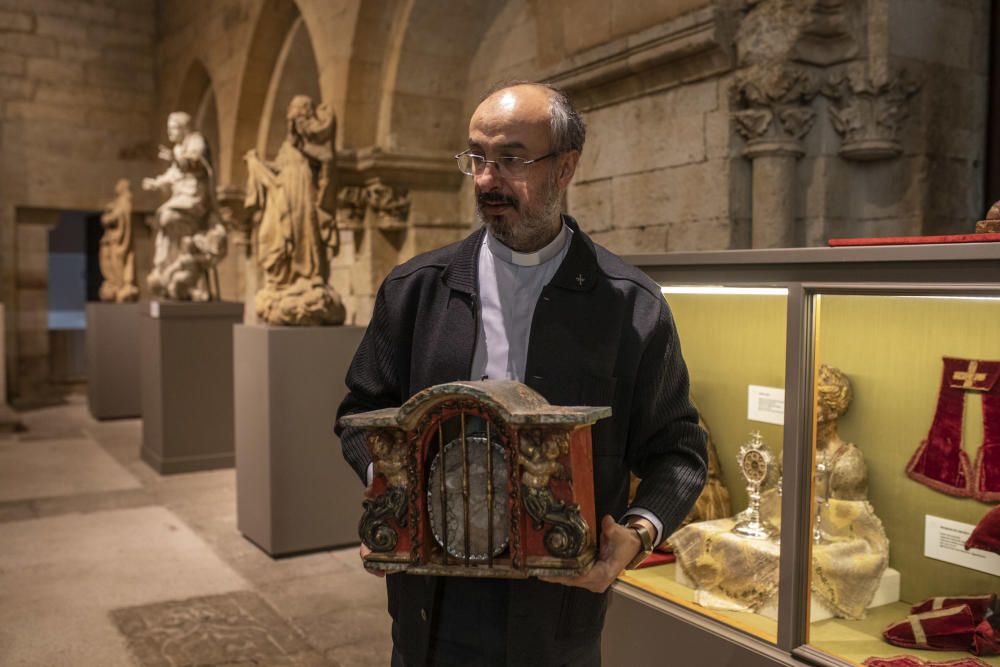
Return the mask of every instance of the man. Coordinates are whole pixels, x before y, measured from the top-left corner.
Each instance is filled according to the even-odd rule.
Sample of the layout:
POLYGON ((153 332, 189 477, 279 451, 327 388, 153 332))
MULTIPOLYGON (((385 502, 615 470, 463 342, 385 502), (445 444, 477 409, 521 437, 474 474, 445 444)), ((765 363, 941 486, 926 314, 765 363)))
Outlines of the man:
MULTIPOLYGON (((547 85, 519 83, 495 89, 480 104, 470 121, 468 150, 457 156, 460 170, 474 178, 478 215, 484 227, 459 243, 417 257, 392 271, 377 295, 372 321, 347 376, 349 392, 337 416, 398 405, 425 387, 449 381, 488 378, 521 380, 556 405, 612 405, 614 417, 597 423, 592 433, 597 517, 601 515, 599 560, 583 577, 494 581, 395 574, 387 578, 389 610, 393 618, 394 665, 535 665, 543 667, 600 665, 600 638, 610 583, 641 552, 645 535, 658 544, 679 524, 694 502, 705 480, 705 436, 688 396, 688 378, 670 312, 656 284, 589 239, 569 216, 560 216, 560 202, 573 176, 586 136, 581 119, 561 92, 547 85), (642 478, 632 507, 627 508, 629 469, 642 478)), ((368 483, 370 459, 360 432, 344 428, 340 433, 346 458, 368 483)))

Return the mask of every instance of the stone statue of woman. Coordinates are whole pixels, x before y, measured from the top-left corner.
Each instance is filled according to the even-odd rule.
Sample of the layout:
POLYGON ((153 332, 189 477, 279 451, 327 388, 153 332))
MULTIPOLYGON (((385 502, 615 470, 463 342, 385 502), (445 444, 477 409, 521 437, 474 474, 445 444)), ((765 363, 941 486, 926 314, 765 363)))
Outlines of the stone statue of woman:
POLYGON ((100 301, 122 303, 138 300, 138 293, 135 277, 132 219, 132 194, 128 179, 119 179, 115 187, 116 197, 105 206, 100 218, 104 231, 100 241, 99 264, 103 280, 99 290, 100 301))
POLYGON ((259 216, 257 258, 265 276, 265 286, 256 294, 256 313, 266 323, 286 325, 335 325, 344 323, 346 313, 338 293, 327 283, 329 276, 329 257, 338 251, 338 235, 335 221, 336 195, 333 180, 334 141, 336 126, 335 116, 323 105, 316 107, 308 96, 297 95, 290 102, 287 113, 288 131, 274 162, 263 161, 253 149, 245 155, 248 171, 246 210, 259 216))

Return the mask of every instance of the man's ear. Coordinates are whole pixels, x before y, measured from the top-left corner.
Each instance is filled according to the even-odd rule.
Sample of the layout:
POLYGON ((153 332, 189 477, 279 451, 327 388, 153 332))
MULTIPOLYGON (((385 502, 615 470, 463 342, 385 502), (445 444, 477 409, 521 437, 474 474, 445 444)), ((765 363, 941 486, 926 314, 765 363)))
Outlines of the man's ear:
POLYGON ((560 188, 564 190, 568 188, 569 184, 573 177, 581 154, 579 150, 570 150, 558 156, 559 163, 558 172, 558 183, 560 188))

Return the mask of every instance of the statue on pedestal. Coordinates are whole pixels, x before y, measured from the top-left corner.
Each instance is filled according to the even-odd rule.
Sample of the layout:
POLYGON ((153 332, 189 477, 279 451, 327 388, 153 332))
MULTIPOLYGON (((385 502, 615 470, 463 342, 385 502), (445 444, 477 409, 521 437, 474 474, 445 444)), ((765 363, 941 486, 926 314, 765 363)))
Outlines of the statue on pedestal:
POLYGON ((120 178, 115 187, 116 197, 105 206, 100 218, 104 231, 100 243, 99 264, 103 279, 99 292, 100 301, 121 303, 135 301, 139 297, 135 277, 132 232, 132 196, 129 180, 120 178))
POLYGON ((209 148, 202 135, 192 129, 190 116, 183 112, 174 112, 168 116, 167 133, 173 147, 160 147, 159 158, 171 164, 159 177, 143 179, 143 189, 169 191, 170 197, 156 211, 154 225, 156 231, 153 267, 147 279, 152 295, 179 300, 207 301, 218 295, 218 278, 214 268, 225 256, 227 249, 227 231, 219 216, 215 199, 209 148))
POLYGON ((266 323, 286 325, 335 325, 344 323, 346 313, 339 295, 328 283, 331 255, 337 254, 339 238, 336 223, 336 191, 333 181, 334 140, 337 120, 324 104, 316 107, 309 96, 297 95, 290 102, 287 113, 288 132, 274 161, 265 161, 252 149, 245 154, 248 171, 246 209, 259 219, 257 251, 258 261, 265 274, 265 286, 256 294, 256 313, 266 323))

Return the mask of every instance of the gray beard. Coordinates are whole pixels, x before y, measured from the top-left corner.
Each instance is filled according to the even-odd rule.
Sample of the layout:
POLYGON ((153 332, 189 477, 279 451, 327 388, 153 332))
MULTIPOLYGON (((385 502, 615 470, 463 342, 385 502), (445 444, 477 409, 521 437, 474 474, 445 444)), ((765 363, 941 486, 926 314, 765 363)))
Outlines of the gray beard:
POLYGON ((482 211, 481 207, 477 202, 476 211, 477 220, 486 227, 495 238, 506 246, 517 252, 533 252, 542 248, 554 238, 561 228, 561 194, 554 183, 550 183, 544 204, 538 211, 517 209, 521 214, 520 222, 511 225, 502 216, 487 216, 482 211))

